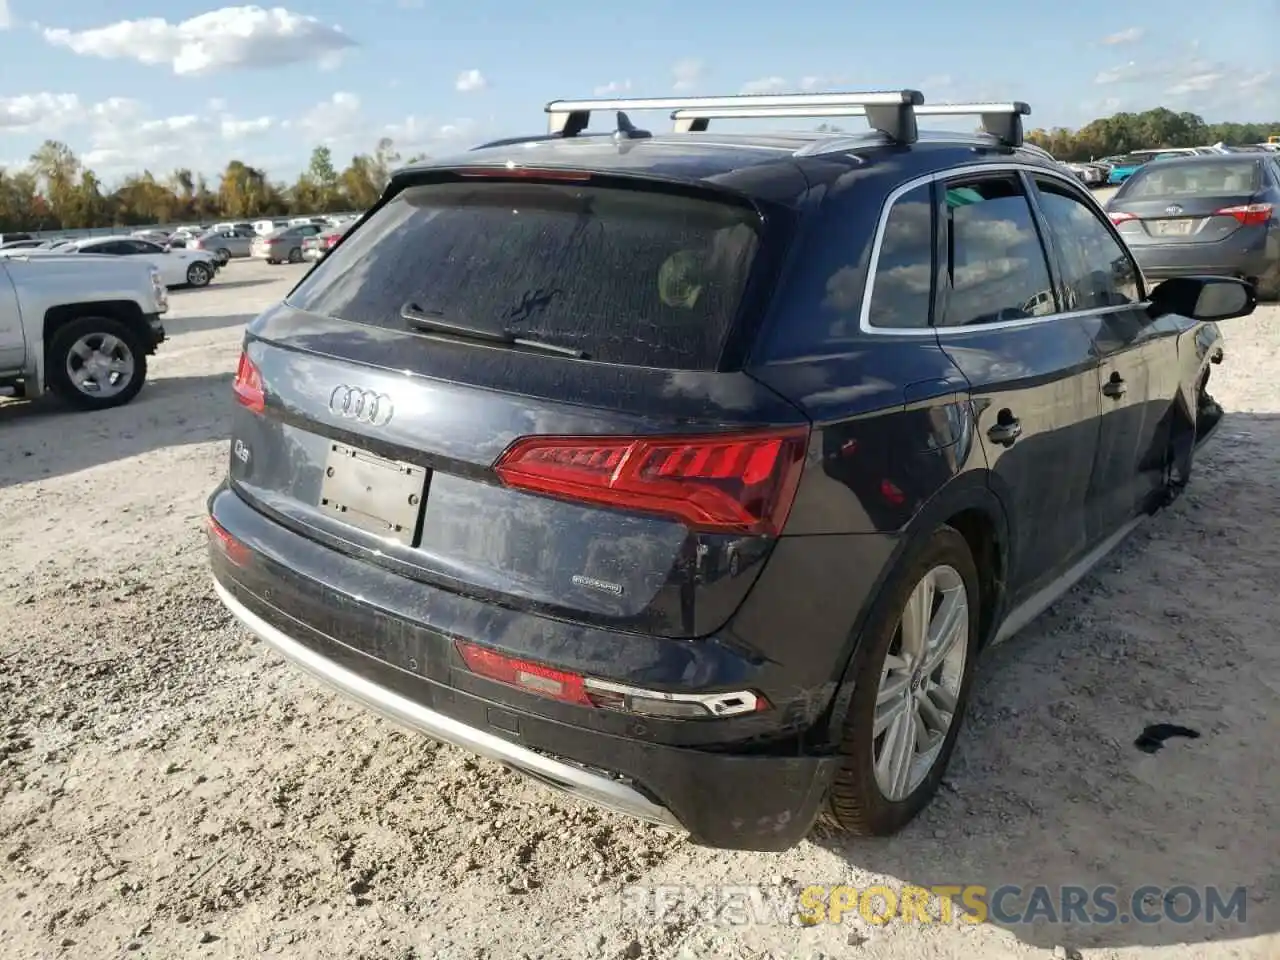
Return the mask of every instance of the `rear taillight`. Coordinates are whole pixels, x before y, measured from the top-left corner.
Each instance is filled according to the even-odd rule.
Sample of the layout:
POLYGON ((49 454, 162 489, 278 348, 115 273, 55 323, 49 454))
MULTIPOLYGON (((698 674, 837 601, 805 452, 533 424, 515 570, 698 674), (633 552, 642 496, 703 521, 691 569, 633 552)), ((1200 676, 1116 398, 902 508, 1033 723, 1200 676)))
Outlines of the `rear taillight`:
POLYGON ((246 566, 250 560, 250 555, 247 547, 235 538, 213 518, 208 517, 208 527, 210 543, 218 547, 231 563, 237 566, 246 566))
POLYGON ((751 690, 708 693, 670 693, 639 688, 586 676, 515 657, 457 638, 454 645, 467 669, 475 675, 514 687, 535 695, 581 706, 672 719, 709 719, 738 716, 770 709, 769 700, 751 690))
POLYGON ((265 392, 260 372, 245 352, 242 352, 233 384, 233 391, 238 402, 256 414, 265 411, 265 392))
POLYGON ((1124 212, 1111 212, 1108 214, 1112 223, 1118 226, 1124 223, 1139 219, 1135 214, 1124 212))
POLYGON ((1259 225, 1265 225, 1271 218, 1273 210, 1273 205, 1269 203, 1253 203, 1255 204, 1240 205, 1223 208, 1216 211, 1214 215, 1234 217, 1242 226, 1259 225))
POLYGON ((665 437, 529 437, 516 441, 499 459, 494 468, 501 479, 511 487, 573 501, 657 514, 680 520, 692 529, 712 532, 778 536, 784 526, 798 486, 808 439, 808 426, 765 432, 665 437))
POLYGON ((324 238, 323 244, 326 249, 330 249, 335 246, 340 238, 340 235, 335 235, 324 238))

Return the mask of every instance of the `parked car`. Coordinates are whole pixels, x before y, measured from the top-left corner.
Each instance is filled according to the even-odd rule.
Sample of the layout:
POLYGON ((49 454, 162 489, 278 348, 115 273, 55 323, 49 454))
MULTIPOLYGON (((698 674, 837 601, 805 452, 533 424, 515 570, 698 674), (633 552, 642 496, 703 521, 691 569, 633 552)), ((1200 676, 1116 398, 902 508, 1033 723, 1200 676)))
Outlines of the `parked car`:
POLYGON ((871 116, 875 134, 645 134, 621 116, 617 133, 585 134, 590 111, 631 110, 628 100, 548 104, 552 132, 398 170, 371 213, 281 301, 248 325, 234 386, 228 477, 210 496, 210 561, 221 601, 267 644, 340 690, 418 730, 612 809, 685 830, 703 845, 778 850, 798 842, 823 809, 852 834, 893 834, 935 795, 958 736, 981 649, 1017 632, 1186 484, 1197 449, 1222 417, 1203 385, 1224 350, 1216 322, 1252 311, 1252 288, 1231 278, 1179 278, 1150 289, 1094 196, 1057 163, 1021 145, 1021 103, 1001 118, 988 105, 967 105, 993 133, 916 135, 918 92, 845 99, 871 116))
POLYGON ((1131 154, 1126 156, 1105 158, 1110 170, 1107 181, 1111 185, 1118 185, 1123 183, 1144 164, 1152 158, 1150 154, 1131 154))
POLYGON ((147 262, 78 255, 38 255, 25 250, 10 250, 0 257, 0 386, 16 389, 19 396, 35 399, 50 389, 78 408, 94 410, 128 403, 141 389, 147 376, 147 359, 166 338, 161 318, 168 308, 167 292, 157 270, 147 262))
POLYGON ((340 226, 326 227, 319 233, 309 237, 305 237, 302 242, 302 254, 304 259, 311 261, 318 261, 328 254, 350 228, 351 222, 340 226))
POLYGON ((1263 298, 1280 297, 1280 161, 1268 155, 1235 153, 1212 156, 1181 157, 1154 161, 1137 171, 1108 202, 1107 211, 1146 276, 1155 278, 1202 274, 1236 276, 1251 281, 1263 298))
POLYGON ((1100 165, 1092 163, 1068 163, 1064 165, 1084 184, 1091 187, 1100 186, 1106 183, 1110 170, 1100 165))
POLYGON ((216 231, 212 230, 194 237, 187 247, 194 250, 205 250, 213 253, 221 264, 225 265, 231 258, 244 258, 250 256, 253 241, 257 236, 251 227, 216 231))
POLYGON ((16 239, 0 243, 0 250, 24 249, 40 247, 45 242, 39 238, 28 238, 24 239, 16 239))
POLYGON ((267 235, 255 238, 251 244, 251 256, 273 264, 282 262, 299 263, 303 260, 303 250, 302 245, 305 238, 314 236, 322 231, 322 227, 316 224, 308 223, 280 228, 267 235))
POLYGON ((80 239, 58 249, 66 251, 116 256, 136 257, 155 266, 167 287, 182 286, 205 287, 215 278, 220 265, 214 253, 197 250, 168 250, 148 240, 129 236, 114 236, 80 239))

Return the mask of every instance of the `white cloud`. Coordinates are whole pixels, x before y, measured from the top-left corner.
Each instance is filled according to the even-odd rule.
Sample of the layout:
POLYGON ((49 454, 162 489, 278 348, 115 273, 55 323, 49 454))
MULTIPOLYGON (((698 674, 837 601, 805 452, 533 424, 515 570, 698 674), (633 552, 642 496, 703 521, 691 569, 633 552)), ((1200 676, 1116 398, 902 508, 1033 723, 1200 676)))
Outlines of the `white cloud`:
POLYGON ((368 120, 361 99, 353 93, 340 92, 317 104, 296 120, 284 122, 281 126, 301 133, 302 140, 308 144, 320 143, 332 147, 360 152, 371 151, 381 137, 390 137, 397 151, 406 157, 418 153, 437 154, 456 151, 474 145, 481 136, 481 124, 470 118, 457 119, 447 122, 411 115, 398 122, 382 124, 368 120))
POLYGON ((486 89, 487 85, 486 79, 478 69, 469 69, 461 72, 456 79, 456 89, 460 92, 477 92, 486 89))
POLYGON ((222 98, 216 97, 208 100, 207 105, 209 110, 218 113, 224 112, 227 108, 227 101, 222 98))
POLYGON ((55 134, 70 125, 83 121, 87 113, 77 94, 68 93, 58 94, 43 92, 0 98, 0 130, 9 133, 28 132, 43 136, 55 134))
POLYGON ((673 89, 678 92, 686 92, 690 91, 699 85, 703 78, 704 70, 704 65, 701 60, 694 58, 684 58, 672 66, 673 89))
POLYGON ((147 65, 169 65, 176 75, 197 75, 238 67, 270 67, 308 61, 331 65, 355 42, 338 27, 325 24, 311 16, 294 13, 281 7, 266 9, 255 6, 223 7, 174 24, 160 18, 124 20, 103 27, 80 31, 46 27, 42 34, 48 43, 67 48, 80 55, 111 59, 131 59, 147 65))
POLYGON ((740 92, 744 94, 761 94, 778 93, 788 88, 789 84, 785 78, 774 76, 770 76, 749 81, 743 85, 740 92))
POLYGON ((1215 71, 1192 73, 1167 89, 1166 93, 1175 96, 1211 91, 1217 87, 1226 76, 1221 72, 1215 71))
POLYGON ((8 0, 0 0, 0 30, 7 29, 12 26, 12 16, 8 4, 8 0))
POLYGON ((1143 81, 1159 74, 1160 71, 1143 67, 1134 61, 1129 61, 1128 63, 1112 68, 1101 71, 1094 77, 1094 84, 1105 85, 1120 83, 1131 83, 1143 81))
POLYGON ((1113 46, 1134 43, 1142 39, 1145 34, 1144 28, 1140 27, 1130 27, 1103 37, 1101 41, 1102 45, 1113 46))
POLYGON ((368 123, 362 114, 360 98, 353 93, 340 91, 333 94, 330 99, 320 102, 309 110, 298 120, 288 125, 301 129, 310 140, 328 145, 333 145, 357 139, 368 129, 368 123))
POLYGON ((617 94, 625 93, 630 91, 632 84, 630 78, 622 81, 613 81, 594 87, 594 95, 598 97, 605 97, 617 94))
POLYGON ((271 129, 274 124, 273 117, 263 116, 258 118, 241 120, 233 117, 223 117, 220 122, 220 131, 224 140, 239 140, 255 133, 263 133, 271 129))

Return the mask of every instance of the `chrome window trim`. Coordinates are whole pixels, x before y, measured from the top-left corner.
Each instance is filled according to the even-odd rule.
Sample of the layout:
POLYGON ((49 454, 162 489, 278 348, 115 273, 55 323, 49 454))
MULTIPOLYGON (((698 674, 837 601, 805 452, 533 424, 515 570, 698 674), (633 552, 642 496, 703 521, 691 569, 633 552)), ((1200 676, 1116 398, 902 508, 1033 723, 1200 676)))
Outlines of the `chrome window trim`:
MULTIPOLYGON (((1081 191, 1073 176, 1033 163, 1000 162, 1002 163, 969 164, 932 172, 905 182, 890 192, 883 205, 877 222, 860 309, 859 328, 861 333, 875 336, 940 337, 958 334, 1020 328, 1061 319, 1090 317, 1133 309, 1144 309, 1151 303, 1147 298, 1137 303, 1054 313, 1042 316, 960 327, 940 327, 931 325, 920 328, 878 327, 870 323, 870 309, 883 241, 890 213, 899 199, 910 191, 937 181, 985 173, 1005 174, 1018 173, 1055 179, 1070 186, 1074 194, 1091 206, 1095 213, 1106 219, 1106 211, 1092 195, 1081 191)), ((1143 275, 1134 262, 1139 278, 1143 275)))

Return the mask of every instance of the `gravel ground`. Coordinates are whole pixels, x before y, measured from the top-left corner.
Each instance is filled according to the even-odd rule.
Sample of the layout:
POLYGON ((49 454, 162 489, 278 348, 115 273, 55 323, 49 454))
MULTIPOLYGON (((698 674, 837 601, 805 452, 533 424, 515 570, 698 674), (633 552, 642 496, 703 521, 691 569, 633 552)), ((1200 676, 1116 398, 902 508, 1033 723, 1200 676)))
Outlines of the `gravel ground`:
POLYGON ((304 957, 854 957, 878 960, 913 957, 1245 958, 1280 957, 1280 835, 1275 827, 1280 793, 1280 663, 1272 600, 1280 577, 1276 476, 1280 476, 1280 308, 1226 324, 1227 362, 1214 372, 1213 391, 1231 414, 1200 459, 1188 494, 1138 532, 1081 585, 1017 638, 985 657, 970 718, 944 791, 922 818, 893 842, 849 843, 821 835, 782 856, 715 852, 556 795, 457 751, 403 733, 311 684, 235 626, 212 596, 204 560, 203 500, 224 471, 228 392, 243 322, 289 288, 295 269, 234 262, 209 290, 176 293, 152 382, 131 406, 98 415, 67 414, 54 403, 0 402, 0 900, 0 956, 304 957), (1217 925, 911 925, 725 926, 687 913, 647 920, 621 908, 627 884, 982 884, 1247 885, 1246 921, 1217 925), (1182 723, 1202 733, 1148 756, 1131 745, 1145 724, 1182 723))

